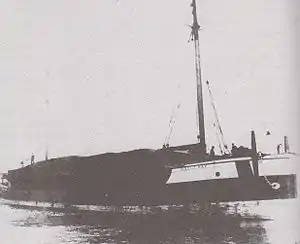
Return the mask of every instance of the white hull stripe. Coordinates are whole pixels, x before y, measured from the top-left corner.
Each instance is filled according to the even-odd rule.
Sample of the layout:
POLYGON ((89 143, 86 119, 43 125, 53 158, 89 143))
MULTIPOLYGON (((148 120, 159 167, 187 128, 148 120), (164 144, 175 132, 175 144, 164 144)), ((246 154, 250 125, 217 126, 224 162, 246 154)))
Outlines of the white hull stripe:
MULTIPOLYGON (((253 165, 251 157, 243 157, 239 158, 235 158, 219 160, 203 162, 192 164, 188 164, 180 168, 173 169, 170 177, 167 182, 167 184, 190 182, 199 181, 214 180, 223 179, 238 178, 239 176, 238 171, 236 166, 236 162, 247 161, 250 163, 251 169, 253 174, 253 165)), ((259 160, 259 176, 278 175, 284 175, 297 174, 297 170, 300 163, 299 157, 285 155, 285 156, 277 155, 279 156, 264 158, 263 160, 259 160)))

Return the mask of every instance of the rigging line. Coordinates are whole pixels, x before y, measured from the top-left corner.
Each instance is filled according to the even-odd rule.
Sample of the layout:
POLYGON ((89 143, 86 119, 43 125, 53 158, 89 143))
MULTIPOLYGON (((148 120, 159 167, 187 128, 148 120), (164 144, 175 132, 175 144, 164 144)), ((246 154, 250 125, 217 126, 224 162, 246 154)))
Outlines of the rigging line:
MULTIPOLYGON (((224 154, 224 152, 230 153, 229 152, 226 147, 223 139, 222 134, 221 136, 219 132, 218 134, 218 127, 216 131, 217 139, 218 141, 221 154, 224 154)), ((214 126, 217 127, 217 125, 214 126)))
POLYGON ((169 132, 167 136, 166 137, 164 145, 168 144, 170 140, 171 136, 173 132, 174 125, 176 121, 175 118, 176 120, 176 115, 175 111, 179 109, 181 105, 180 102, 176 107, 175 109, 174 107, 174 112, 171 117, 169 125, 169 132))
MULTIPOLYGON (((219 137, 219 135, 217 131, 216 130, 216 135, 218 146, 220 150, 221 154, 223 154, 222 143, 219 137)), ((214 127, 216 127, 216 125, 217 124, 213 123, 214 127)))
POLYGON ((211 104, 213 108, 215 116, 215 119, 217 123, 217 126, 216 126, 220 134, 221 140, 225 150, 226 151, 228 152, 228 149, 227 151, 225 145, 226 145, 223 132, 220 121, 219 122, 219 118, 218 116, 216 107, 214 103, 213 95, 212 94, 210 85, 208 79, 206 82, 208 89, 211 100, 211 104))
MULTIPOLYGON (((171 115, 168 126, 169 133, 166 136, 164 141, 164 145, 169 144, 170 139, 173 132, 173 128, 175 123, 176 115, 177 115, 176 113, 179 108, 180 108, 181 104, 180 102, 175 106, 173 106, 171 115)), ((179 91, 181 87, 181 83, 180 82, 177 86, 177 92, 179 91)), ((177 95, 176 97, 178 97, 177 95)))
MULTIPOLYGON (((169 134, 167 137, 167 140, 165 141, 165 145, 169 144, 170 139, 173 131, 173 125, 170 129, 169 134)), ((175 122, 174 123, 175 125, 175 122)))
POLYGON ((216 136, 219 148, 222 154, 222 148, 220 138, 219 138, 220 136, 218 132, 219 130, 219 126, 217 118, 216 109, 214 105, 214 104, 211 91, 209 85, 208 81, 205 83, 208 85, 208 89, 211 101, 211 105, 212 105, 214 111, 215 117, 216 122, 213 123, 213 125, 216 129, 216 136))

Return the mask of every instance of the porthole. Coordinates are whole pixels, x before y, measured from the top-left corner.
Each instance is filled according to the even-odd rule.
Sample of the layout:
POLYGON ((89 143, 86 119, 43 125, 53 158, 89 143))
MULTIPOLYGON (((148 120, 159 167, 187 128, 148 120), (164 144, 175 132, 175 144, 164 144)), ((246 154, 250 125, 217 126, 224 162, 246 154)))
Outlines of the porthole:
POLYGON ((215 174, 217 178, 218 177, 220 176, 220 172, 216 172, 215 174))

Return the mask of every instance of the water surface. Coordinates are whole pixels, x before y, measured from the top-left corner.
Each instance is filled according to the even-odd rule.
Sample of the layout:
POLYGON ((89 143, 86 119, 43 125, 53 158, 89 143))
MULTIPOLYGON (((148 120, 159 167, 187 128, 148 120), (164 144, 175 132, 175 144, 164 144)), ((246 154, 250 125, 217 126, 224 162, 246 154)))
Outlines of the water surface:
POLYGON ((300 241, 298 218, 299 214, 297 200, 275 200, 258 202, 218 204, 202 206, 194 206, 189 208, 179 207, 174 207, 167 210, 159 208, 135 211, 99 211, 58 213, 44 210, 36 210, 10 206, 0 203, 0 221, 1 243, 20 244, 63 244, 129 243, 140 244, 149 243, 172 244, 193 243, 210 244, 258 243, 265 244, 294 244, 300 241))

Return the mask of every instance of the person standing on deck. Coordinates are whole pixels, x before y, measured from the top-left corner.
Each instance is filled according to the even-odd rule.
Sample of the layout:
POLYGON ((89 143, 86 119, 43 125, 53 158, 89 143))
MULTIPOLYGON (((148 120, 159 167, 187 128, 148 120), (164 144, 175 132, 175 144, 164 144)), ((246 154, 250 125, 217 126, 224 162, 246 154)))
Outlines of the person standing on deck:
POLYGON ((237 151, 238 150, 236 145, 233 143, 232 144, 231 153, 234 157, 235 155, 236 157, 237 151))
POLYGON ((277 147, 277 154, 281 154, 282 152, 282 144, 278 144, 277 147))
POLYGON ((215 155, 214 146, 212 146, 210 152, 210 157, 214 157, 215 155))
POLYGON ((34 163, 34 154, 32 152, 31 159, 31 165, 35 164, 34 163))

